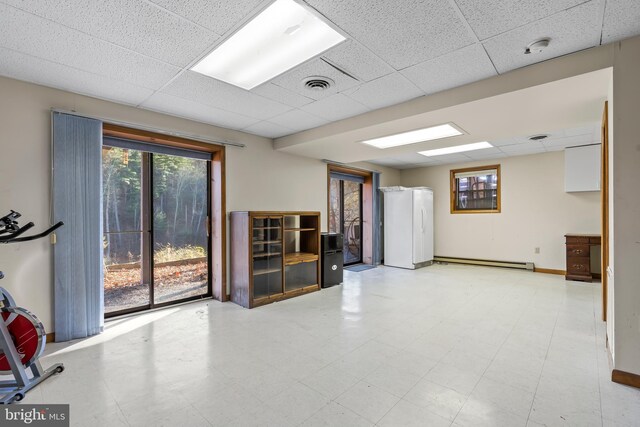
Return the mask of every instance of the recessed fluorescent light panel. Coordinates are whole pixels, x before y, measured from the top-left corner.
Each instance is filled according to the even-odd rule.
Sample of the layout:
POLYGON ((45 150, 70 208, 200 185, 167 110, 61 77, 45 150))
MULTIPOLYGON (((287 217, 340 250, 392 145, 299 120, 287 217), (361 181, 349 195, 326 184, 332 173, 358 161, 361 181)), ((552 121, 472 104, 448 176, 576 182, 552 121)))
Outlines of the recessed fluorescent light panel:
POLYGON ((430 157, 435 156, 450 154, 476 150, 494 147, 488 142, 479 142, 477 143, 467 144, 463 145, 448 147, 424 151, 419 152, 419 154, 430 157))
POLYGON ((236 86, 249 90, 310 59, 345 40, 344 36, 332 28, 309 9, 293 0, 277 0, 220 45, 191 69, 202 74, 215 78, 236 86))
POLYGON ((405 145, 455 136, 461 135, 464 133, 450 124, 444 124, 442 125, 434 126, 384 137, 362 141, 364 143, 382 149, 405 145))

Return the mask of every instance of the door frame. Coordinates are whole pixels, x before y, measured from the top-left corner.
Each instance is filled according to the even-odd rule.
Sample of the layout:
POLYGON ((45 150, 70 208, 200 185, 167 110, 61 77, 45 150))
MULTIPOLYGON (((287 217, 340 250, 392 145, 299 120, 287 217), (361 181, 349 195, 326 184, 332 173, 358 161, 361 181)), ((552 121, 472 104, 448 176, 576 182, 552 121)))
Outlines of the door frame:
POLYGON ((601 260, 602 264, 601 269, 602 295, 602 320, 607 322, 608 286, 608 276, 607 271, 609 264, 609 161, 608 108, 608 101, 605 101, 602 117, 601 136, 602 143, 601 146, 601 260))
POLYGON ((341 165, 333 164, 327 164, 327 171, 327 231, 329 228, 330 196, 331 172, 336 172, 364 177, 364 182, 362 185, 362 225, 361 229, 362 237, 361 245, 362 249, 362 264, 373 264, 373 172, 341 165))
MULTIPOLYGON (((210 214, 206 226, 209 232, 209 280, 212 298, 223 302, 228 300, 226 272, 226 190, 225 164, 226 154, 225 146, 202 142, 180 137, 122 126, 105 122, 103 126, 103 136, 120 138, 178 148, 195 150, 212 154, 209 164, 209 180, 210 214)), ((153 307, 162 307, 173 303, 160 303, 153 307)))

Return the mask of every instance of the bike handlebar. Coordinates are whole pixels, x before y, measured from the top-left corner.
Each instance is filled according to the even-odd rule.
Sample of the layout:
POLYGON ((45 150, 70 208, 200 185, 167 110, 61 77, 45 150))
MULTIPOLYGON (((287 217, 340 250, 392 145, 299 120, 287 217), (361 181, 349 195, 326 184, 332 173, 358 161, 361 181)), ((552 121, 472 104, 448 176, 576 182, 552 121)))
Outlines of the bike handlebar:
POLYGON ((0 237, 0 243, 15 243, 29 241, 38 239, 46 236, 50 234, 65 224, 61 221, 53 226, 42 232, 31 236, 16 238, 16 235, 24 233, 28 229, 33 228, 33 223, 30 223, 21 228, 17 233, 15 233, 11 236, 0 237))
POLYGON ((28 230, 34 227, 33 221, 21 227, 18 224, 17 219, 21 217, 21 213, 11 210, 9 213, 0 219, 0 243, 13 243, 29 241, 41 238, 47 236, 65 224, 63 222, 59 222, 46 230, 40 233, 31 236, 21 237, 17 237, 23 234, 28 230))

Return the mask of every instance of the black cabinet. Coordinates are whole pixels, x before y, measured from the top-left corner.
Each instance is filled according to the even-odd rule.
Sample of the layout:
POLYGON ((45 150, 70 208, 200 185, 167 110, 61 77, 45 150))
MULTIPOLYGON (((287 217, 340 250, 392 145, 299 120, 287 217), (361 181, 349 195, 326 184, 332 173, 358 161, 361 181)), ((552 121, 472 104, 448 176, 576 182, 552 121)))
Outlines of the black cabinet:
POLYGON ((343 279, 343 236, 339 233, 322 233, 321 238, 321 258, 322 263, 321 276, 321 284, 322 288, 327 288, 342 283, 343 279))

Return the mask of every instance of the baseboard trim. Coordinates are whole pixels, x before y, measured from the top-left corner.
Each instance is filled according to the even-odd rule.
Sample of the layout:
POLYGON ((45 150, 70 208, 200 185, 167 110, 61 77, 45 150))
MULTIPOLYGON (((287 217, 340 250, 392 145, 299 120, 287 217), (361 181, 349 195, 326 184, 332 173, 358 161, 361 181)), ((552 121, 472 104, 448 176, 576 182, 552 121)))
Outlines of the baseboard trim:
POLYGON ((539 273, 561 275, 565 276, 566 272, 565 270, 552 269, 548 269, 544 268, 534 267, 534 272, 539 273))
POLYGON ((46 336, 46 343, 50 343, 55 341, 55 333, 53 332, 51 333, 47 333, 46 336))
POLYGON ((534 267, 533 263, 527 262, 515 262, 505 261, 489 260, 465 258, 449 257, 435 255, 433 261, 434 262, 472 265, 495 267, 501 267, 519 269, 533 271, 534 267))
POLYGON ((637 388, 640 388, 640 375, 626 372, 621 370, 613 369, 611 379, 614 382, 625 385, 637 388))

